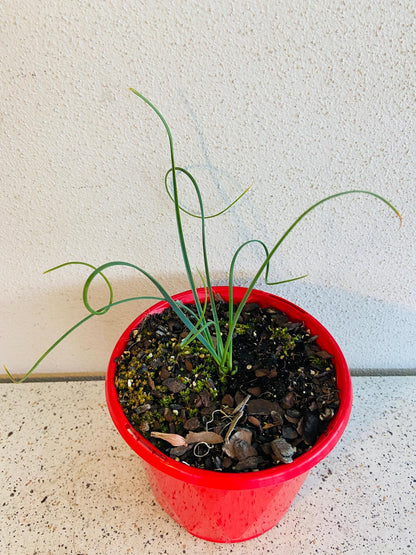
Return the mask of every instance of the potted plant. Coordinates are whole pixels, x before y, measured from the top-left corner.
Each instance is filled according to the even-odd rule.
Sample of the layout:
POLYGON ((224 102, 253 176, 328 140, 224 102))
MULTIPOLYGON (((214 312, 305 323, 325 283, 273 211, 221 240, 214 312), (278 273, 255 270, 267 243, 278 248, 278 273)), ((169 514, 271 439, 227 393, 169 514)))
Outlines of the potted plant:
MULTIPOLYGON (((244 541, 263 533, 274 525, 286 511, 309 471, 335 446, 347 424, 352 404, 351 382, 346 362, 335 340, 318 321, 302 309, 279 297, 254 289, 263 274, 267 285, 272 285, 268 278, 270 260, 288 235, 307 214, 323 203, 346 194, 367 194, 381 200, 401 218, 397 209, 377 193, 361 190, 343 191, 320 200, 303 212, 270 249, 260 240, 245 241, 236 251, 231 262, 227 286, 213 287, 210 275, 205 235, 206 219, 223 213, 206 216, 198 183, 187 169, 176 166, 171 131, 162 114, 145 96, 130 89, 154 111, 164 126, 169 140, 171 165, 165 176, 165 188, 173 202, 180 245, 190 290, 173 296, 146 270, 130 262, 114 261, 96 268, 86 263, 93 270, 84 284, 83 301, 89 314, 58 339, 38 360, 20 381, 24 381, 46 356, 70 333, 93 316, 105 314, 114 305, 145 298, 159 301, 129 326, 118 341, 111 357, 106 379, 106 395, 109 411, 120 434, 141 458, 155 497, 167 513, 194 535, 211 541, 224 542, 244 541), (160 297, 134 297, 114 301, 113 288, 104 272, 114 266, 131 267, 147 277, 159 291, 160 297), (204 270, 199 274, 203 286, 198 288, 191 269, 183 232, 182 212, 200 219, 204 270), (234 267, 242 249, 253 242, 264 250, 264 260, 247 288, 234 287, 234 267), (190 180, 198 200, 200 212, 196 215, 184 209, 179 199, 177 174, 183 174, 190 180), (109 289, 109 303, 96 310, 90 305, 88 293, 91 283, 98 275, 104 279, 109 289)), ((86 264, 81 262, 67 262, 48 271, 72 264, 86 264)), ((245 195, 246 189, 227 209, 245 195)))

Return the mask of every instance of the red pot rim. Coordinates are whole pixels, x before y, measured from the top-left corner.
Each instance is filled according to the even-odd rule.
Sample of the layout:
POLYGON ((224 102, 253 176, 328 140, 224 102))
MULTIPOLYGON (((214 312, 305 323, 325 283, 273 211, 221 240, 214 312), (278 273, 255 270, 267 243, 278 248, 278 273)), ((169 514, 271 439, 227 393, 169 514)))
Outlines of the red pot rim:
MULTIPOLYGON (((198 469, 172 459, 166 456, 136 431, 128 421, 119 403, 114 382, 116 367, 114 359, 122 354, 131 332, 149 313, 161 313, 170 305, 165 301, 159 302, 148 309, 132 322, 120 337, 111 355, 106 378, 106 396, 109 412, 117 429, 128 444, 142 459, 157 469, 181 480, 198 485, 222 489, 250 489, 254 487, 267 486, 286 481, 308 471, 324 458, 333 449, 340 438, 347 424, 350 415, 352 403, 352 385, 347 363, 336 341, 320 322, 301 308, 290 302, 273 294, 254 289, 250 294, 249 301, 256 302, 262 307, 271 306, 283 311, 294 321, 301 321, 314 334, 318 335, 318 344, 333 355, 332 361, 335 367, 340 399, 340 406, 338 412, 329 424, 327 432, 320 436, 316 444, 307 452, 295 459, 292 463, 254 472, 242 473, 227 473, 198 469)), ((173 296, 173 300, 180 300, 186 304, 193 303, 192 291, 187 291, 173 296)), ((234 302, 239 302, 245 293, 247 288, 233 287, 234 302)), ((212 288, 228 302, 228 286, 212 288)), ((205 292, 203 288, 197 290, 202 299, 205 292)))

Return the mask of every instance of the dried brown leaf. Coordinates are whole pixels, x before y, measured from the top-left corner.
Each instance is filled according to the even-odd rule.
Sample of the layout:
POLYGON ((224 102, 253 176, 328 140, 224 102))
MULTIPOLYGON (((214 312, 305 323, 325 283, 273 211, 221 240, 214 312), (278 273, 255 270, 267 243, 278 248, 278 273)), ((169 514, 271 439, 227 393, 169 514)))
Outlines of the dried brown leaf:
POLYGON ((190 432, 186 435, 185 439, 189 444, 203 442, 210 444, 216 444, 224 442, 222 436, 214 432, 205 431, 201 432, 190 432))
POLYGON ((156 432, 152 431, 154 432, 151 432, 151 437, 154 437, 169 442, 171 445, 176 446, 187 446, 187 442, 186 442, 185 438, 184 438, 178 434, 156 432))

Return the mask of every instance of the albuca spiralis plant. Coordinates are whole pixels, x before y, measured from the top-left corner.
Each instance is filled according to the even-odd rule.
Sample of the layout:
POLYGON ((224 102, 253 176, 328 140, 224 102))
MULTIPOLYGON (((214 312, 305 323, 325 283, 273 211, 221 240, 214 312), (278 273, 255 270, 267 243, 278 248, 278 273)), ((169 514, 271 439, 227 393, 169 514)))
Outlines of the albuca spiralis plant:
POLYGON ((172 309, 190 331, 180 345, 185 346, 194 341, 199 341, 208 351, 218 366, 219 374, 223 379, 235 372, 233 365, 233 337, 239 317, 255 285, 263 274, 267 285, 276 285, 304 278, 303 276, 276 282, 269 281, 269 266, 271 259, 286 238, 305 216, 322 204, 335 198, 350 194, 363 194, 373 196, 384 203, 401 219, 401 215, 393 205, 377 193, 364 190, 351 190, 339 192, 326 197, 312 205, 298 217, 273 246, 269 249, 263 241, 256 239, 249 240, 240 245, 232 258, 228 277, 229 293, 229 312, 228 333, 226 337, 222 336, 215 305, 209 267, 205 231, 206 219, 217 217, 224 213, 247 193, 248 187, 226 208, 215 214, 206 216, 199 186, 190 172, 184 168, 176 166, 173 141, 171 131, 163 115, 148 99, 135 89, 129 89, 149 106, 162 122, 168 136, 171 165, 165 176, 165 188, 173 203, 181 251, 187 277, 194 299, 194 305, 190 306, 174 300, 162 285, 144 269, 130 262, 116 261, 106 263, 98 267, 79 261, 71 261, 52 268, 45 273, 73 264, 81 264, 93 269, 83 286, 83 302, 88 312, 86 316, 67 331, 45 351, 28 372, 21 379, 16 379, 4 365, 5 370, 10 378, 17 383, 24 381, 38 366, 46 356, 72 332, 92 317, 103 315, 112 307, 127 302, 146 299, 167 301, 172 309), (160 293, 160 297, 148 296, 137 296, 114 301, 113 287, 104 272, 113 266, 120 266, 133 268, 148 278, 155 286, 160 293), (235 309, 233 301, 234 268, 238 257, 243 248, 250 244, 259 244, 264 251, 264 259, 250 283, 242 300, 235 309), (195 281, 189 260, 182 226, 182 213, 199 218, 201 223, 201 233, 204 273, 199 272, 206 292, 204 303, 200 302, 195 281), (194 189, 199 205, 199 214, 192 213, 182 206, 179 200, 177 174, 183 174, 189 179, 194 189), (98 276, 104 279, 109 291, 109 299, 108 304, 96 310, 89 303, 89 290, 92 282, 98 276), (207 320, 205 313, 209 302, 213 319, 207 320), (168 182, 171 178, 171 188, 168 182))

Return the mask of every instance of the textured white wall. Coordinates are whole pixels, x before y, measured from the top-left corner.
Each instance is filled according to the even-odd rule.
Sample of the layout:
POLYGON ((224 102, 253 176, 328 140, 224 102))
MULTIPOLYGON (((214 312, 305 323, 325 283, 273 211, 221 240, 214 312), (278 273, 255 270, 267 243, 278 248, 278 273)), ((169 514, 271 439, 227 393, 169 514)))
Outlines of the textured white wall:
MULTIPOLYGON (((86 260, 96 265, 116 258, 141 264, 175 292, 187 288, 177 246, 172 207, 163 190, 163 176, 169 164, 166 136, 156 116, 126 89, 131 85, 150 97, 165 115, 175 137, 177 164, 193 169, 206 198, 207 212, 222 207, 250 183, 255 187, 230 213, 208 225, 214 281, 224 283, 229 261, 239 242, 258 237, 270 245, 307 206, 329 194, 345 189, 366 188, 384 195, 403 212, 403 227, 385 206, 370 197, 348 197, 328 203, 307 218, 284 245, 273 265, 272 277, 283 279, 308 272, 307 280, 269 289, 303 306, 324 323, 340 343, 352 368, 416 368, 415 145, 415 3, 411 0, 360 1, 229 1, 167 0, 163 1, 115 0, 101 2, 6 0, 1 7, 1 124, 0 283, 0 359, 16 372, 24 372, 53 340, 84 315, 79 296, 86 270, 76 267, 43 276, 41 271, 68 260, 86 260)), ((114 341, 132 318, 149 302, 121 307, 85 326, 44 362, 40 371, 104 372, 114 341)), ((155 292, 145 279, 130 272, 110 271, 119 296, 155 292)), ((237 273, 239 284, 245 284, 262 259, 255 249, 244 254, 237 273)), ((201 266, 197 248, 198 221, 190 221, 188 236, 195 266, 201 266)), ((97 286, 97 304, 106 303, 106 288, 97 286)))

